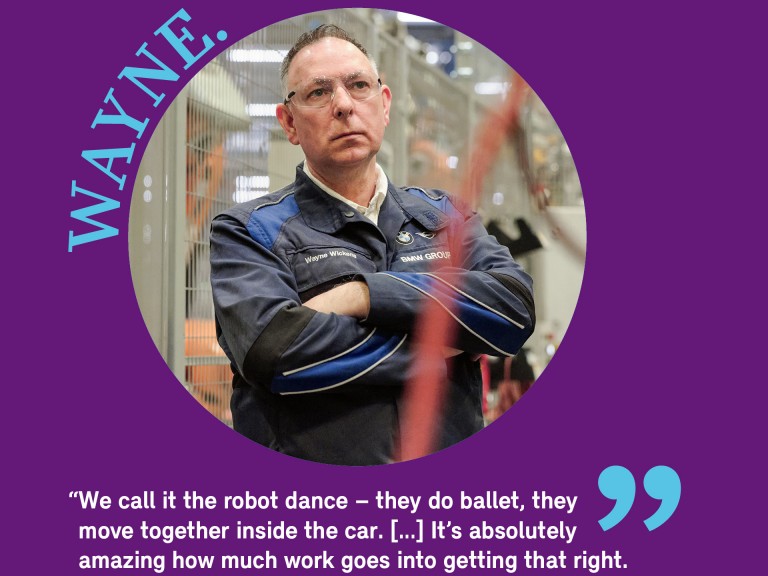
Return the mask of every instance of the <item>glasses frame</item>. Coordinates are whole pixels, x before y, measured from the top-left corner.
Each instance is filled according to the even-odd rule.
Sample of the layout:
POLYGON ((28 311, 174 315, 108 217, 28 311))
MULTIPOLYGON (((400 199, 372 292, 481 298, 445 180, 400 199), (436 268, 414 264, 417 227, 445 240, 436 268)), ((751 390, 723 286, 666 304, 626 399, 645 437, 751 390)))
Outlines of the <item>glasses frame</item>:
MULTIPOLYGON (((290 99, 296 94, 295 90, 289 93, 284 99, 283 105, 287 105, 290 103, 292 103, 298 107, 302 108, 317 109, 321 109, 326 107, 331 104, 335 96, 336 90, 332 90, 331 95, 329 102, 321 106, 310 106, 302 105, 296 102, 294 102, 290 99)), ((351 96, 353 100, 361 102, 366 101, 372 99, 375 95, 375 93, 370 97, 363 100, 358 100, 354 99, 344 86, 342 83, 341 87, 351 96)), ((381 89, 383 85, 380 76, 377 80, 379 89, 381 89)))

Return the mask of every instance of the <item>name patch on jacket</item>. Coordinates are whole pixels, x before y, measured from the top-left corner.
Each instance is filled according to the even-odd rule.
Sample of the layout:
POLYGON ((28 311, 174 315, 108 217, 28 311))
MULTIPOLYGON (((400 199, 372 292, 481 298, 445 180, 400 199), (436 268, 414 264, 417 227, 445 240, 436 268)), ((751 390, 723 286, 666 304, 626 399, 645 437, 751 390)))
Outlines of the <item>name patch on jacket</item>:
POLYGON ((444 259, 450 259, 450 251, 435 251, 422 254, 415 255, 409 256, 401 256, 400 259, 403 262, 410 262, 427 260, 444 259))
POLYGON ((318 261, 324 259, 331 257, 346 257, 357 258, 357 255, 352 252, 344 250, 328 250, 330 251, 319 254, 310 256, 305 256, 304 259, 307 264, 310 264, 318 261))

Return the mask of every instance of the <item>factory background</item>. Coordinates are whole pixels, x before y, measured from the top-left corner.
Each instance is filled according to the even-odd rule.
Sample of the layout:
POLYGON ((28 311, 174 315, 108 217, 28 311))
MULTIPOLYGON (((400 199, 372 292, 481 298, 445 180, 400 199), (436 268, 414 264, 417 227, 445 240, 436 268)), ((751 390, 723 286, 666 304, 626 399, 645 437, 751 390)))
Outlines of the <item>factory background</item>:
MULTIPOLYGON (((230 46, 193 78, 168 109, 152 137, 138 171, 131 202, 129 232, 130 261, 136 296, 150 335, 174 375, 207 410, 230 426, 231 374, 228 361, 216 342, 209 276, 209 230, 211 218, 232 205, 274 191, 293 181, 296 165, 304 159, 300 148, 288 143, 274 115, 276 103, 283 101, 279 79, 280 62, 300 34, 326 22, 344 27, 367 47, 378 66, 382 81, 392 89, 391 123, 377 159, 394 184, 460 191, 482 121, 516 95, 510 66, 476 41, 442 25, 400 13, 370 9, 339 9, 302 15, 264 28, 230 46)), ((519 137, 507 139, 482 183, 482 192, 475 207, 488 227, 534 278, 538 326, 525 348, 525 359, 535 378, 542 372, 562 341, 575 308, 583 276, 586 229, 582 190, 569 148, 547 108, 530 89, 521 103, 519 137)), ((489 421, 499 415, 492 410, 500 400, 497 385, 505 370, 497 359, 484 359, 492 383, 487 395, 489 421)))

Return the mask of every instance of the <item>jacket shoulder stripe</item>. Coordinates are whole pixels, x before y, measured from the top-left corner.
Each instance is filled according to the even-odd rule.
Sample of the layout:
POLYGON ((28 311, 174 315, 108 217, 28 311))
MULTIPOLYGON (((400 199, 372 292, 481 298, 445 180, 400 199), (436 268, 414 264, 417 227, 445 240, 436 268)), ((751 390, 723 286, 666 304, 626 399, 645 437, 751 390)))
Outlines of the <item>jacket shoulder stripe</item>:
POLYGON ((415 197, 426 202, 446 215, 450 217, 456 216, 457 212, 448 195, 444 192, 433 190, 428 191, 418 187, 409 187, 404 189, 415 197))
POLYGON ((285 222, 298 213, 299 209, 292 191, 274 201, 259 205, 252 211, 247 223, 246 228, 253 239, 269 249, 273 246, 285 222))

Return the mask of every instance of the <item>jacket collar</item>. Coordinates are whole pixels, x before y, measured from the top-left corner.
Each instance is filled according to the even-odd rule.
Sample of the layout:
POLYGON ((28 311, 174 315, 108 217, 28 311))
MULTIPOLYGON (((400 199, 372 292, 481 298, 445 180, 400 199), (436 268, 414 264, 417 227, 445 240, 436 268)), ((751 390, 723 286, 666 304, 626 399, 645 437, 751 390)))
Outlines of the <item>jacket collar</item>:
MULTIPOLYGON (((321 232, 328 233, 335 233, 350 221, 350 217, 344 215, 353 209, 321 190, 303 171, 303 163, 296 167, 296 178, 294 184, 294 195, 304 221, 311 227, 321 232)), ((397 188, 389 181, 386 198, 381 209, 380 224, 386 213, 394 208, 392 201, 401 209, 407 219, 414 219, 426 229, 433 232, 442 228, 448 223, 448 217, 445 213, 426 201, 405 190, 397 188)), ((355 213, 354 218, 362 217, 355 213)))
POLYGON ((322 190, 303 172, 303 163, 297 166, 294 187, 294 196, 304 221, 311 227, 319 231, 327 233, 335 233, 350 219, 343 214, 353 209, 322 190))

